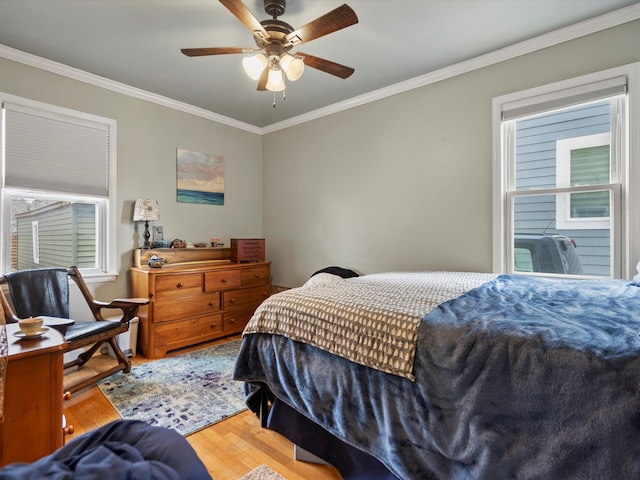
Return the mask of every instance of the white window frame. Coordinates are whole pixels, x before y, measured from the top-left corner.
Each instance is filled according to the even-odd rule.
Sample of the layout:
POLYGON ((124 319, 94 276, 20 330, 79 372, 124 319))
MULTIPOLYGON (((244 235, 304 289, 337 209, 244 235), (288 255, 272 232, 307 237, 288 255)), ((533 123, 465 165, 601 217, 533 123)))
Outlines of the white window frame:
POLYGON ((4 166, 5 152, 5 119, 3 114, 0 120, 0 165, 2 169, 0 176, 0 210, 2 217, 0 224, 0 270, 5 273, 11 270, 11 198, 15 196, 70 201, 85 201, 98 204, 96 219, 97 230, 96 235, 96 268, 82 268, 83 277, 88 283, 114 280, 117 276, 116 225, 116 162, 117 140, 117 124, 115 120, 44 103, 0 92, 0 105, 9 102, 18 104, 45 112, 53 116, 58 115, 76 118, 80 121, 88 121, 103 124, 108 131, 108 187, 108 193, 106 197, 42 190, 6 187, 4 166))
POLYGON ((38 221, 31 221, 32 231, 32 241, 33 259, 34 263, 39 264, 40 262, 39 234, 39 225, 38 221))
MULTIPOLYGON (((626 77, 628 98, 625 130, 618 129, 623 137, 611 141, 622 149, 620 156, 624 161, 620 168, 620 186, 609 185, 611 191, 619 190, 620 203, 616 213, 620 215, 620 219, 614 219, 616 230, 612 230, 614 241, 612 248, 614 260, 612 275, 615 278, 624 278, 631 279, 636 272, 635 266, 640 258, 640 62, 628 65, 494 98, 492 108, 493 146, 493 269, 494 273, 512 273, 513 257, 513 218, 509 205, 512 198, 506 193, 513 190, 514 175, 509 160, 513 147, 505 140, 510 138, 509 132, 505 131, 502 115, 507 104, 512 106, 520 103, 525 106, 530 99, 535 97, 539 99, 547 96, 553 101, 554 97, 562 97, 564 92, 573 91, 574 94, 582 88, 588 89, 593 82, 604 82, 622 76, 626 77)), ((586 101, 575 94, 577 104, 586 101)))
MULTIPOLYGON (((558 188, 571 186, 571 154, 573 150, 599 146, 611 145, 611 137, 610 133, 601 133, 597 134, 563 139, 556 141, 556 185, 558 188)), ((571 218, 571 205, 569 192, 556 195, 556 228, 560 230, 575 229, 610 229, 610 217, 591 217, 571 218)), ((616 178, 615 166, 615 162, 611 162, 610 168, 611 174, 611 178, 616 178)))

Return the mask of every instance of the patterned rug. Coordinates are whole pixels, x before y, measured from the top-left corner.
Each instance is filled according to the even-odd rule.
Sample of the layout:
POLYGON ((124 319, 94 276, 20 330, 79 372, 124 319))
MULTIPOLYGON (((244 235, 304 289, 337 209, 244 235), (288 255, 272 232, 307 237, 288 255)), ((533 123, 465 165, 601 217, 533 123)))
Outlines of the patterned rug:
POLYGON ((101 381, 98 385, 104 395, 123 418, 141 420, 150 424, 171 428, 186 436, 246 409, 242 382, 232 380, 231 375, 240 345, 240 339, 182 355, 149 362, 132 368, 130 373, 126 374, 119 372, 101 381))
POLYGON ((263 464, 257 467, 245 475, 238 480, 286 480, 286 479, 266 465, 263 464))

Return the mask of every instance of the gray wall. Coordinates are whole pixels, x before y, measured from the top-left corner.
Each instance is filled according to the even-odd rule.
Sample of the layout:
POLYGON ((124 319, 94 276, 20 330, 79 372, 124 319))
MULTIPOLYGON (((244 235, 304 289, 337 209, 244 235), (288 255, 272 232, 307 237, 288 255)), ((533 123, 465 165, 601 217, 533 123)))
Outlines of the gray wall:
POLYGON ((0 91, 112 118, 118 120, 118 217, 117 245, 121 274, 116 282, 95 286, 100 297, 122 296, 127 290, 127 269, 131 262, 131 251, 139 242, 141 233, 131 221, 133 199, 147 196, 158 199, 166 238, 178 237, 202 242, 214 235, 222 238, 266 236, 268 258, 273 261, 273 283, 285 286, 299 286, 314 270, 330 265, 349 267, 365 273, 403 269, 451 269, 486 271, 491 269, 492 162, 491 101, 495 96, 640 60, 640 21, 602 32, 287 129, 260 136, 0 58, 0 91), (225 207, 176 203, 175 196, 175 151, 177 147, 224 155, 226 162, 225 207))
POLYGON ((158 199, 161 220, 157 224, 163 225, 165 238, 181 238, 193 242, 206 241, 212 237, 219 237, 228 244, 230 236, 253 237, 262 236, 262 174, 261 167, 262 145, 261 136, 205 119, 87 84, 11 61, 0 58, 0 91, 117 120, 117 249, 120 274, 117 281, 91 285, 98 297, 105 300, 126 294, 128 290, 128 269, 131 264, 132 250, 142 242, 143 227, 132 223, 133 205, 136 198, 146 197, 158 199), (225 156, 225 206, 187 204, 176 202, 176 151, 177 147, 225 156))
POLYGON ((597 33, 327 117, 265 135, 263 151, 263 222, 269 256, 273 263, 274 283, 285 286, 299 286, 314 270, 331 265, 347 267, 366 273, 406 269, 435 269, 492 271, 492 151, 491 110, 493 97, 633 62, 640 61, 640 22, 635 22, 597 33))

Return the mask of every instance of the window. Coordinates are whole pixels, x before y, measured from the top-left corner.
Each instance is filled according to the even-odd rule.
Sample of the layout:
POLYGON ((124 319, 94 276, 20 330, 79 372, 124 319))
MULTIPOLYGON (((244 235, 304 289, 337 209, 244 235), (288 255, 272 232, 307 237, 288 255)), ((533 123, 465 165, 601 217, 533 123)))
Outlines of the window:
POLYGON ((631 90, 639 70, 636 64, 494 99, 494 268, 495 272, 598 277, 631 277, 640 251, 630 240, 632 232, 638 232, 637 216, 640 210, 636 205, 640 200, 640 169, 631 161, 629 143, 636 140, 629 119, 635 122, 638 100, 630 102, 631 90))
POLYGON ((25 269, 75 265, 83 270, 83 275, 90 278, 116 275, 115 237, 114 186, 116 121, 0 93, 2 115, 0 123, 2 134, 2 192, 1 257, 2 271, 13 271, 25 269))
MULTIPOLYGON (((604 184, 609 183, 611 170, 610 145, 610 133, 605 133, 561 139, 556 142, 557 176, 557 187, 604 184)), ((606 192, 581 192, 583 193, 559 194, 557 198, 556 211, 557 229, 608 229, 610 221, 610 202, 606 192)))

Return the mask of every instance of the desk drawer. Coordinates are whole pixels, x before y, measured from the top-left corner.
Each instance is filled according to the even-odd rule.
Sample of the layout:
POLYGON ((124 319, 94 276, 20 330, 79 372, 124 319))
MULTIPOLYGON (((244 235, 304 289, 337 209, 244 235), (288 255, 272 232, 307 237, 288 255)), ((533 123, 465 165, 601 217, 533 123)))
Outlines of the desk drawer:
POLYGON ((194 293, 198 293, 203 291, 203 275, 200 273, 189 273, 185 274, 165 275, 158 275, 155 279, 155 292, 156 298, 164 298, 178 296, 182 296, 194 293))
POLYGON ((269 266, 266 265, 262 266, 258 266, 250 268, 242 268, 242 286, 261 285, 270 282, 270 270, 269 266))
POLYGON ((209 292, 234 288, 237 288, 241 286, 241 272, 237 268, 232 270, 222 270, 207 272, 205 274, 205 291, 209 292))
POLYGON ((223 300, 223 309, 228 309, 243 306, 254 303, 259 304, 270 295, 270 288, 268 284, 263 286, 248 288, 241 290, 237 290, 225 292, 222 292, 223 300))
POLYGON ((194 295, 176 299, 156 300, 153 304, 153 323, 160 323, 179 319, 194 315, 215 313, 220 310, 220 293, 215 293, 194 295))

